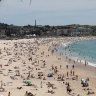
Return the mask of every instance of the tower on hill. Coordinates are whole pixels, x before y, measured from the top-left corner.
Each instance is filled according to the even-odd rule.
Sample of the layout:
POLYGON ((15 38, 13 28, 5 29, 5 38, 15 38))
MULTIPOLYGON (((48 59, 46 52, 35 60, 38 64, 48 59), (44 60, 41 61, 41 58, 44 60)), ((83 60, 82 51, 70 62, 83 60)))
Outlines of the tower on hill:
POLYGON ((36 19, 35 21, 35 28, 36 26, 36 19))

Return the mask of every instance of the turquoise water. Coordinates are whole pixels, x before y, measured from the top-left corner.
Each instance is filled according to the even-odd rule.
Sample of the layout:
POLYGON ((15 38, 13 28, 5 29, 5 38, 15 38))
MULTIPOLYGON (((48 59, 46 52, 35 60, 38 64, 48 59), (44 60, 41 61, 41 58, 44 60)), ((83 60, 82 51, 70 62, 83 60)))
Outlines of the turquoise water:
POLYGON ((66 46, 62 44, 59 46, 60 53, 61 52, 62 52, 70 55, 76 57, 78 57, 83 60, 86 60, 92 63, 96 64, 96 40, 80 40, 82 41, 77 41, 70 44, 70 43, 66 46))

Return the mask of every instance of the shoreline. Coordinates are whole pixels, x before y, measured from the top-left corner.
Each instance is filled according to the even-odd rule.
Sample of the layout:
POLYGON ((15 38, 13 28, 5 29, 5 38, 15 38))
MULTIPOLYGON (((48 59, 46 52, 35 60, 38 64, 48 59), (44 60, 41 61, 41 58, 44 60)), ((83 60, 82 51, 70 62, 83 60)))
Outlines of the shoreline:
MULTIPOLYGON (((80 63, 85 65, 86 62, 86 65, 92 66, 92 67, 96 67, 96 65, 94 65, 95 64, 95 62, 91 62, 83 59, 83 58, 80 57, 80 56, 73 55, 69 53, 68 52, 66 53, 65 49, 64 49, 64 52, 65 52, 64 54, 62 55, 64 59, 64 60, 67 60, 65 59, 67 57, 67 59, 71 59, 72 61, 75 61, 76 63, 80 63)), ((71 43, 71 44, 75 42, 82 41, 82 40, 96 40, 96 37, 95 38, 92 38, 92 37, 91 38, 83 38, 82 40, 75 40, 75 41, 73 40, 73 41, 67 41, 67 42, 66 41, 65 42, 61 42, 61 45, 59 41, 59 46, 63 45, 64 46, 64 48, 69 47, 71 43)), ((63 54, 61 53, 62 51, 57 52, 56 54, 58 55, 63 54)), ((57 49, 58 49, 58 46, 57 46, 57 49)), ((58 45, 58 44, 57 44, 58 45)), ((62 50, 62 49, 61 49, 62 50)))
MULTIPOLYGON (((56 53, 54 55, 58 56, 60 59, 63 59, 63 61, 66 61, 70 68, 70 66, 74 65, 76 67, 76 70, 85 72, 87 78, 87 74, 89 73, 89 74, 91 74, 92 76, 96 76, 96 67, 90 65, 85 65, 84 63, 81 62, 75 61, 76 59, 74 59, 69 57, 69 58, 67 57, 67 59, 70 59, 70 61, 65 59, 66 58, 66 55, 63 56, 60 56, 60 52, 59 53, 56 53), (76 62, 74 63, 74 61, 76 62), (87 73, 87 74, 86 73, 87 73)), ((75 41, 81 41, 81 40, 93 40, 93 39, 96 39, 96 37, 91 37, 91 38, 88 37, 89 38, 81 37, 79 38, 79 40, 77 39, 75 41), (83 38, 83 39, 80 38, 83 38)), ((69 44, 70 40, 67 41, 65 41, 65 45, 68 42, 69 44)), ((73 41, 71 41, 71 43, 74 42, 74 39, 73 39, 73 41)), ((58 45, 58 43, 57 43, 58 41, 56 42, 56 45, 58 45)), ((95 96, 95 95, 92 95, 92 96, 95 96)), ((69 37, 69 38, 71 38, 69 37)), ((59 43, 60 44, 60 42, 59 43)), ((75 38, 75 37, 74 38, 75 38)), ((77 37, 78 38, 78 37, 77 37)), ((54 49, 54 48, 53 48, 54 49)), ((92 77, 93 78, 93 77, 92 77)), ((80 95, 81 96, 81 95, 80 95)), ((85 95, 84 96, 85 96, 85 95)))

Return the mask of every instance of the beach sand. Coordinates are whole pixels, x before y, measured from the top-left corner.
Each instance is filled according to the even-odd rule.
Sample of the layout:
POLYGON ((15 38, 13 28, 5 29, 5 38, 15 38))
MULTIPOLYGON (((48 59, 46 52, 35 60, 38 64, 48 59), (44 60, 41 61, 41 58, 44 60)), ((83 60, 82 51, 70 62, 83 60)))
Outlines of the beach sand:
MULTIPOLYGON (((37 39, 35 38, 31 39, 11 40, 1 40, 0 43, 0 78, 1 84, 0 91, 0 96, 28 96, 28 95, 26 92, 30 92, 34 95, 37 96, 87 96, 89 90, 90 96, 96 96, 96 68, 88 65, 81 64, 78 62, 72 63, 74 60, 70 62, 67 60, 63 58, 63 56, 56 55, 55 51, 57 50, 55 49, 53 51, 50 49, 52 45, 55 48, 59 44, 63 42, 68 42, 76 40, 95 39, 96 37, 65 37, 63 38, 41 38, 37 39), (87 87, 82 87, 81 81, 82 77, 83 79, 87 79, 88 85, 87 87), (68 90, 67 90, 68 88, 72 90, 70 93, 68 90), (51 73, 52 77, 50 75, 51 73), (74 68, 73 66, 74 64, 74 68), (3 89, 4 87, 4 91, 3 89)), ((31 95, 29 95, 29 96, 33 96, 31 95)))

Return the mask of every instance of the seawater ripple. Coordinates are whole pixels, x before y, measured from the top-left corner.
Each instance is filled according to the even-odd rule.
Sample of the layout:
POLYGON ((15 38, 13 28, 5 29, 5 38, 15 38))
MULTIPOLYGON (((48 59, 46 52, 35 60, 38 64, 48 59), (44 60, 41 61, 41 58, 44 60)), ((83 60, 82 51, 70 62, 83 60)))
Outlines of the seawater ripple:
POLYGON ((92 66, 96 67, 96 40, 94 39, 90 40, 84 40, 69 42, 64 43, 66 42, 63 43, 63 41, 58 48, 59 52, 61 52, 75 58, 76 59, 80 58, 78 59, 82 60, 83 63, 85 60, 89 62, 88 64, 92 66))

